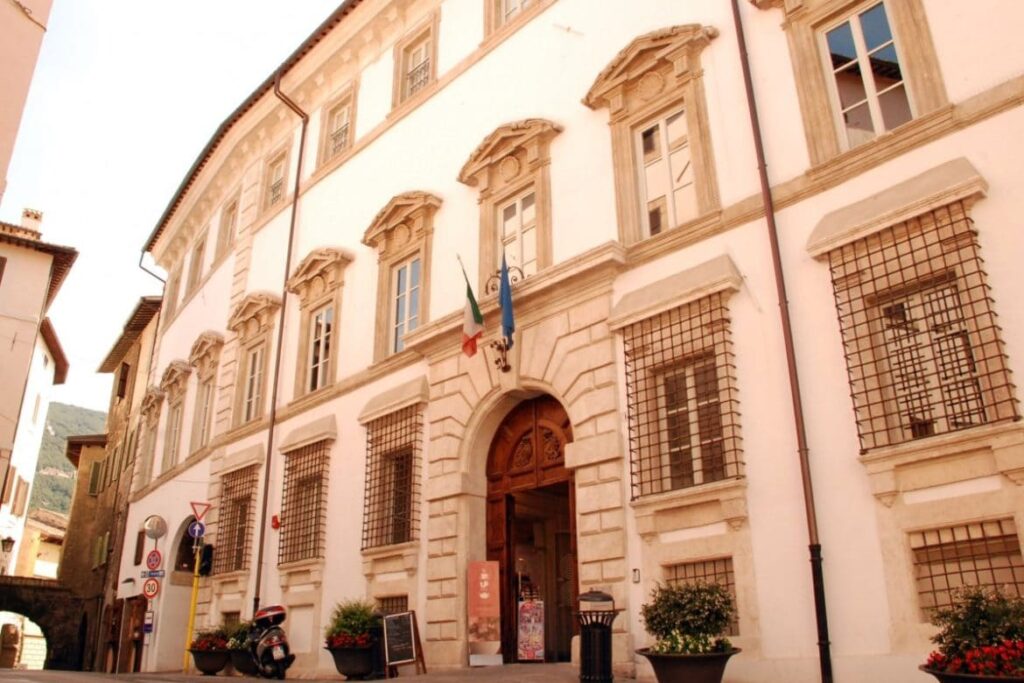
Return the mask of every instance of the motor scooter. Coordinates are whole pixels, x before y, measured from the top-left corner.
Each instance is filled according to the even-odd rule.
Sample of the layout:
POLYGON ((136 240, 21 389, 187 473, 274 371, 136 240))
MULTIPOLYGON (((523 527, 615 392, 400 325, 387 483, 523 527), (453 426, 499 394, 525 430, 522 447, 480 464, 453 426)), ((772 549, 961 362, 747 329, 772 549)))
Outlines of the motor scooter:
POLYGON ((296 658, 290 652, 286 634, 280 625, 286 620, 286 609, 279 605, 270 605, 256 612, 248 634, 249 651, 259 675, 265 678, 285 679, 287 670, 296 658))

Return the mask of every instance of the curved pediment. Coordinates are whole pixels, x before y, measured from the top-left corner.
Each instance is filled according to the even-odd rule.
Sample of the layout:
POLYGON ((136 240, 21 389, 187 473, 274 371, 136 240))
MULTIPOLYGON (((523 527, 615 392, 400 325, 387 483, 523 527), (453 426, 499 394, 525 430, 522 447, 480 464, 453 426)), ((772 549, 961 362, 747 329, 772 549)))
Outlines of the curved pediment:
MULTIPOLYGON (((716 28, 697 24, 688 24, 660 29, 640 36, 618 53, 598 76, 583 100, 584 104, 593 110, 609 104, 613 91, 641 79, 664 63, 672 64, 674 73, 677 77, 690 69, 689 59, 694 53, 698 53, 719 33, 716 28)), ((656 82, 657 74, 653 74, 649 82, 641 84, 642 88, 649 90, 664 88, 666 84, 656 82)))
POLYGON ((342 277, 345 267, 353 260, 353 256, 348 252, 339 248, 327 247, 321 247, 310 252, 297 266, 288 281, 288 289, 305 301, 322 293, 339 287, 342 283, 342 277))
POLYGON ((165 370, 161 378, 160 387, 167 395, 177 396, 184 392, 188 377, 191 373, 192 369, 188 363, 182 360, 175 360, 170 363, 165 370))
POLYGON ((561 126, 546 119, 531 118, 509 123, 499 127, 485 138, 472 153, 458 175, 459 181, 471 186, 476 186, 483 171, 513 154, 520 148, 527 148, 527 156, 531 161, 539 157, 535 151, 531 153, 531 147, 535 150, 540 142, 545 142, 563 130, 561 126))
POLYGON ((229 328, 244 338, 260 332, 268 327, 274 314, 281 305, 280 297, 268 292, 254 292, 247 295, 236 307, 229 319, 228 324, 229 328))
POLYGON ((378 213, 371 224, 364 233, 363 244, 380 250, 392 241, 394 232, 402 226, 410 231, 410 238, 423 231, 429 223, 429 219, 440 206, 442 201, 439 197, 424 191, 413 191, 396 195, 378 213))

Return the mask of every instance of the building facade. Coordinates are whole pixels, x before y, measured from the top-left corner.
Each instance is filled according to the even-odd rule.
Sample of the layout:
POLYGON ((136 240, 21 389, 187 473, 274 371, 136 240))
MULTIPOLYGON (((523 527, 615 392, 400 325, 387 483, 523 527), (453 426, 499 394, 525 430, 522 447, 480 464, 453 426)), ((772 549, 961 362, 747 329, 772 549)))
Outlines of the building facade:
MULTIPOLYGON (((614 624, 613 659, 617 674, 650 679, 640 608, 656 583, 713 580, 728 585, 739 609, 731 638, 744 652, 730 663, 727 680, 817 681, 827 663, 838 680, 911 680, 930 647, 929 611, 950 601, 950 586, 977 583, 1024 591, 1020 545, 1024 443, 1012 373, 1023 355, 1024 323, 1010 312, 1020 254, 1019 155, 1008 144, 1024 125, 1024 65, 1009 28, 1024 18, 1016 4, 994 0, 983 9, 932 0, 743 0, 654 1, 593 3, 582 0, 369 0, 345 3, 222 124, 187 175, 144 247, 169 274, 141 421, 126 539, 155 513, 170 529, 155 545, 178 562, 195 501, 213 504, 203 520, 214 550, 213 573, 200 584, 199 625, 250 617, 255 604, 284 603, 298 672, 329 672, 321 634, 336 601, 367 596, 387 610, 416 610, 427 661, 437 668, 468 666, 467 567, 479 559, 499 562, 503 653, 514 659, 515 602, 523 584, 544 599, 546 658, 572 658, 574 601, 584 590, 606 590, 623 611, 614 624), (503 357, 495 272, 504 257, 512 268, 515 331, 503 357), (463 354, 462 337, 467 284, 478 298, 486 329, 476 355, 463 354), (818 649, 820 617, 828 620, 830 648, 818 649), (807 563, 822 552, 820 589, 807 563)), ((187 614, 186 561, 162 583, 144 670, 180 667, 187 614)), ((121 582, 139 570, 122 555, 121 582)), ((138 587, 119 582, 120 597, 136 596, 138 587)))

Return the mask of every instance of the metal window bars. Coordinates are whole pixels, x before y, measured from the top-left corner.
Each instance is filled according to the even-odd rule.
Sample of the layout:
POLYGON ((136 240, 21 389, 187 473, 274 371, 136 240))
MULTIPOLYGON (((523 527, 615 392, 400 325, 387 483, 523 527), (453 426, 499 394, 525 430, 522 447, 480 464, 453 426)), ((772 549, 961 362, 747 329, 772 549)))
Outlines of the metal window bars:
POLYGON ((330 441, 322 440, 286 453, 286 458, 278 562, 282 564, 299 560, 323 557, 329 463, 330 441))
POLYGON ((350 124, 346 123, 330 133, 329 140, 329 144, 328 159, 333 158, 345 149, 348 145, 349 127, 350 124))
POLYGON ((214 555, 213 572, 218 574, 241 570, 248 567, 252 535, 259 465, 253 465, 222 475, 221 488, 217 537, 217 551, 214 555))
POLYGON ((429 83, 430 77, 430 60, 427 59, 411 67, 406 74, 406 97, 409 97, 422 89, 429 83))
POLYGON ((921 617, 926 621, 936 609, 950 606, 957 589, 969 586, 998 587, 1006 594, 1024 597, 1024 560, 1015 523, 1012 518, 1008 518, 912 532, 910 538, 921 617))
POLYGON ((1019 412, 974 227, 963 202, 955 202, 833 250, 828 255, 862 453, 873 449, 988 423, 1017 419, 1019 412))
POLYGON ((377 597, 378 609, 382 614, 387 615, 402 613, 408 611, 408 595, 397 595, 393 596, 377 597))
POLYGON ((410 406, 372 421, 367 426, 366 485, 362 548, 365 549, 408 542, 417 537, 419 519, 418 507, 420 480, 419 474, 422 439, 422 413, 419 406, 410 406))
POLYGON ((732 597, 736 610, 730 623, 726 635, 734 636, 739 635, 738 606, 732 557, 722 557, 697 561, 676 564, 665 567, 665 580, 668 585, 675 586, 686 584, 707 583, 715 583, 720 585, 728 591, 732 597))
POLYGON ((685 488, 742 475, 741 446, 734 362, 724 293, 716 293, 633 324, 623 329, 632 481, 632 498, 685 488))

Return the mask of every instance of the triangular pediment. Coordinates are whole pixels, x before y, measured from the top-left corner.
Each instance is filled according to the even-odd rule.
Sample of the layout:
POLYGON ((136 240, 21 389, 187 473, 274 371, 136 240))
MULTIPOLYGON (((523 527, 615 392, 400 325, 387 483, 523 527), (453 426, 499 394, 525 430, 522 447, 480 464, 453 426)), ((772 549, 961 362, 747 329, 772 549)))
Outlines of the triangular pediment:
POLYGON ((140 405, 140 410, 143 415, 152 416, 157 413, 164 398, 164 391, 159 388, 151 385, 147 390, 140 405))
POLYGON ((322 247, 312 251, 298 264, 288 282, 289 291, 300 294, 313 281, 319 279, 323 280, 326 286, 334 285, 343 269, 353 260, 353 256, 348 252, 339 248, 327 247, 322 247))
POLYGON ((204 375, 217 362, 224 340, 222 334, 209 330, 202 333, 195 341, 190 351, 189 364, 200 371, 200 376, 204 375))
POLYGON ((229 319, 228 327, 238 333, 246 323, 252 320, 256 320, 260 326, 280 307, 280 298, 270 292, 254 292, 247 295, 236 307, 229 319))
POLYGON ((473 152, 459 173, 458 180, 471 186, 477 185, 477 177, 480 171, 493 164, 530 141, 539 138, 550 138, 562 131, 562 127, 546 119, 531 118, 513 122, 500 126, 483 140, 473 152))
POLYGON ((416 217, 418 213, 425 210, 431 212, 440 207, 442 200, 438 197, 430 193, 422 191, 413 191, 396 195, 378 213, 371 224, 364 233, 363 244, 372 247, 377 247, 381 239, 385 234, 399 225, 407 222, 416 217))
POLYGON ((161 378, 160 387, 163 391, 169 394, 175 394, 184 390, 188 377, 191 373, 192 369, 190 365, 183 360, 175 360, 170 363, 165 370, 161 378))
POLYGON ((660 29, 638 37, 617 54, 598 76, 583 100, 584 104, 593 109, 603 106, 608 92, 614 88, 639 78, 658 66, 662 60, 689 44, 699 49, 703 48, 710 40, 718 35, 718 30, 712 27, 695 24, 688 24, 660 29))

